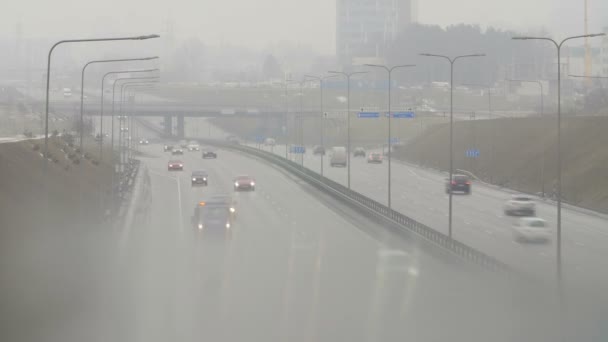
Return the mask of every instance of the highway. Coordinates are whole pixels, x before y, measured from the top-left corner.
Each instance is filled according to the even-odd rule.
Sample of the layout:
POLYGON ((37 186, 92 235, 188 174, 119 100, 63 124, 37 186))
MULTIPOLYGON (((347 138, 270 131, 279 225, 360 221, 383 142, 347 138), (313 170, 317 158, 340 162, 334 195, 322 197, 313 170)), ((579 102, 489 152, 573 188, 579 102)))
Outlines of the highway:
MULTIPOLYGON (((161 145, 154 144, 140 148, 148 157, 141 158, 151 177, 152 189, 151 216, 142 225, 129 228, 120 252, 134 270, 127 282, 135 287, 135 309, 137 341, 195 340, 199 338, 226 341, 335 341, 454 340, 496 340, 497 333, 508 341, 519 334, 509 327, 514 321, 526 325, 520 313, 529 310, 547 318, 546 324, 553 325, 549 307, 527 308, 519 307, 514 310, 496 311, 520 295, 521 287, 510 288, 497 279, 425 243, 393 233, 272 167, 231 152, 220 150, 218 160, 201 160, 199 153, 187 153, 181 159, 185 165, 184 172, 167 172, 166 165, 171 156, 163 153, 161 145), (207 194, 232 192, 233 176, 246 173, 256 177, 257 191, 236 193, 238 215, 231 240, 207 239, 189 224, 194 205, 207 194), (209 188, 191 188, 190 171, 203 168, 211 175, 209 188), (482 327, 473 330, 466 328, 472 320, 482 327), (472 310, 464 316, 459 312, 463 306, 472 310), (430 329, 437 322, 442 322, 442 329, 430 329)), ((551 335, 536 329, 535 323, 527 327, 540 341, 551 335)), ((551 305, 550 294, 545 293, 534 297, 551 305)))
POLYGON ((110 341, 367 341, 556 341, 561 335, 576 340, 588 340, 606 331, 602 323, 606 306, 598 306, 592 298, 578 298, 568 303, 569 311, 562 310, 552 284, 531 282, 517 278, 508 279, 482 270, 412 235, 393 230, 330 198, 297 179, 255 159, 220 149, 218 160, 202 160, 199 151, 175 158, 162 151, 162 141, 142 128, 141 134, 157 142, 140 147, 141 177, 150 176, 150 197, 140 200, 150 204, 145 214, 132 224, 115 228, 111 226, 67 231, 57 227, 43 227, 45 239, 31 240, 6 257, 19 267, 1 287, 4 294, 13 293, 2 312, 7 319, 2 339, 60 342, 91 340, 110 341), (256 178, 257 191, 236 193, 238 216, 229 240, 208 238, 189 225, 194 205, 208 194, 232 192, 233 176, 246 173, 256 178), (190 171, 204 168, 210 175, 209 187, 191 188, 190 171), (167 172, 167 161, 181 158, 186 168, 181 172, 167 172), (20 328, 24 318, 33 325, 28 329, 20 328))
MULTIPOLYGON (((555 255, 555 237, 556 207, 552 202, 537 201, 537 215, 547 220, 553 229, 553 242, 545 244, 527 244, 515 242, 510 228, 517 218, 504 216, 503 204, 514 192, 507 189, 501 189, 474 182, 472 196, 454 194, 453 229, 454 238, 498 259, 516 269, 548 281, 554 280, 556 276, 555 255)), ((608 254, 608 216, 568 206, 564 206, 562 214, 562 247, 564 279, 572 292, 591 291, 608 299, 608 295, 603 289, 608 288, 608 273, 601 271, 608 254)), ((443 233, 448 234, 448 196, 445 192, 445 174, 395 160, 392 164, 392 202, 393 208, 443 233)), ((365 158, 352 158, 351 159, 351 185, 353 189, 387 205, 387 173, 388 164, 386 160, 381 164, 368 164, 365 158)), ((342 184, 347 185, 347 168, 330 168, 329 155, 324 158, 324 175, 342 184)), ((304 160, 304 166, 320 173, 320 157, 312 155, 310 146, 304 160)), ((204 134, 209 124, 201 123, 188 125, 187 135, 204 134)), ((285 157, 285 145, 263 146, 261 148, 285 157)), ((226 133, 213 126, 214 137, 222 138, 226 133)), ((299 162, 301 157, 292 155, 291 159, 299 162)))
MULTIPOLYGON (((453 230, 454 238, 467 244, 516 268, 547 279, 555 277, 555 237, 556 208, 553 203, 537 201, 537 216, 545 218, 553 229, 553 243, 543 244, 525 244, 514 242, 511 226, 517 218, 505 217, 503 210, 504 203, 514 192, 474 182, 472 196, 454 194, 454 212, 453 230)), ((566 206, 562 213, 562 227, 564 274, 570 285, 579 288, 590 284, 598 290, 608 287, 608 273, 600 271, 608 257, 608 216, 566 206)), ((446 234, 448 233, 448 196, 445 192, 445 175, 438 171, 421 168, 398 161, 392 161, 392 208, 446 234)), ((353 189, 387 205, 387 190, 388 164, 386 160, 381 164, 368 164, 366 158, 351 158, 351 185, 353 189)), ((342 184, 347 185, 347 168, 330 168, 329 155, 324 158, 324 175, 342 184)), ((320 158, 309 153, 305 156, 304 165, 312 170, 320 173, 320 158)), ((262 147, 284 157, 284 146, 277 145, 273 148, 262 147)))

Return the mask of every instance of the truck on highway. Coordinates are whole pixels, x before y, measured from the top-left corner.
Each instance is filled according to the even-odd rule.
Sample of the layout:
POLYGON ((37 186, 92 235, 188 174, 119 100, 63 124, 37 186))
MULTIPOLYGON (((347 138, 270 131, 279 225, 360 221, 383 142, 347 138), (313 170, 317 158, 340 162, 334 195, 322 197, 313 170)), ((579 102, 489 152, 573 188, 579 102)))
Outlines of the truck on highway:
POLYGON ((333 147, 332 150, 330 160, 330 166, 333 167, 339 166, 344 167, 348 166, 347 165, 347 157, 346 148, 341 146, 336 146, 338 147, 333 147))

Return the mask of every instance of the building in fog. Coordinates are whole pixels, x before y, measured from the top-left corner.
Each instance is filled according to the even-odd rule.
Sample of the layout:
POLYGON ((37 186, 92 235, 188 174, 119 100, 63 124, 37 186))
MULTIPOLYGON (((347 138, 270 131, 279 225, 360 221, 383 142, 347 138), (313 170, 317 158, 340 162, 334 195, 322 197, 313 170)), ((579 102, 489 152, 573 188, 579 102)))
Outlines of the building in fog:
POLYGON ((337 0, 336 23, 336 52, 341 64, 351 64, 357 60, 384 58, 388 46, 395 38, 397 34, 410 24, 416 21, 416 0, 337 0))

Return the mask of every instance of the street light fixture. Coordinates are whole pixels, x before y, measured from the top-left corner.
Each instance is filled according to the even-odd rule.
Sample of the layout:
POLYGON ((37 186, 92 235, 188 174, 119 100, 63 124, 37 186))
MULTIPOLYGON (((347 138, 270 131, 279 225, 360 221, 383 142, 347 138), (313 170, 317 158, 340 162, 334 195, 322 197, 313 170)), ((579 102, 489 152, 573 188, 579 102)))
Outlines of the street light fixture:
MULTIPOLYGON (((138 90, 149 89, 154 88, 158 81, 151 81, 147 82, 139 82, 127 83, 123 84, 124 89, 124 93, 126 96, 126 98, 130 98, 135 95, 133 95, 133 90, 138 89, 138 90)), ((128 132, 128 136, 130 137, 125 145, 128 145, 125 153, 125 161, 132 159, 132 146, 133 142, 132 135, 135 131, 134 119, 132 111, 133 109, 133 103, 131 103, 130 107, 129 107, 131 111, 128 118, 127 123, 129 128, 128 132)))
POLYGON ((85 72, 88 66, 92 64, 107 63, 121 62, 140 61, 145 61, 149 60, 158 59, 159 57, 156 56, 152 57, 135 58, 123 59, 116 59, 96 60, 90 61, 85 64, 82 69, 81 74, 81 85, 80 108, 80 148, 82 154, 83 152, 84 117, 84 96, 85 76, 85 72))
POLYGON ((558 61, 557 66, 558 77, 557 81, 558 95, 557 132, 557 244, 557 254, 556 256, 557 260, 556 264, 558 281, 561 283, 562 276, 561 233, 561 229, 562 185, 562 171, 561 148, 561 49, 566 42, 574 39, 598 37, 607 35, 604 33, 600 33, 596 34, 590 34, 567 37, 560 42, 548 37, 531 37, 531 36, 515 37, 511 38, 514 40, 542 40, 552 42, 556 48, 558 61))
POLYGON ((323 99, 323 88, 324 80, 331 78, 337 77, 338 75, 321 76, 309 75, 305 75, 305 78, 307 78, 319 81, 320 87, 320 100, 321 122, 321 145, 323 149, 323 153, 321 154, 320 173, 322 177, 324 173, 323 167, 324 165, 325 148, 324 135, 324 122, 323 99))
MULTIPOLYGON (((100 133, 101 137, 100 144, 100 160, 103 160, 103 154, 102 150, 103 142, 103 125, 104 109, 104 105, 105 81, 108 76, 117 74, 136 73, 142 73, 158 71, 160 69, 156 68, 154 69, 140 70, 136 70, 114 71, 108 72, 102 77, 101 92, 100 117, 100 133)), ((112 124, 111 147, 112 152, 114 148, 114 118, 113 113, 112 115, 111 122, 112 124)), ((114 112, 114 98, 112 101, 112 113, 114 112)))
MULTIPOLYGON (((420 56, 430 57, 441 58, 449 61, 450 65, 450 129, 449 164, 449 182, 451 182, 453 178, 453 109, 453 89, 454 67, 456 60, 467 58, 484 57, 487 55, 483 54, 474 54, 462 55, 453 57, 442 55, 426 53, 421 53, 420 56)), ((452 224, 453 218, 452 214, 453 210, 453 191, 449 191, 449 227, 448 225, 449 233, 449 237, 452 238, 452 224)))
POLYGON ((391 197, 392 199, 391 184, 391 164, 392 156, 391 149, 392 139, 391 124, 392 120, 391 109, 392 78, 392 72, 398 69, 415 67, 415 65, 399 65, 391 67, 388 67, 384 65, 370 64, 364 64, 368 67, 380 68, 386 70, 388 74, 388 143, 387 147, 388 161, 388 208, 391 209, 392 208, 391 197))
POLYGON ((61 40, 55 43, 50 49, 48 53, 47 62, 46 96, 45 111, 45 161, 48 157, 48 139, 49 107, 49 100, 50 78, 50 69, 51 63, 52 53, 57 46, 66 43, 94 42, 114 41, 135 40, 145 40, 150 39, 159 38, 160 36, 156 34, 151 35, 147 35, 126 37, 98 38, 80 39, 61 40))
POLYGON ((350 115, 351 117, 350 108, 350 101, 351 97, 350 82, 352 76, 360 74, 365 74, 368 72, 347 72, 329 71, 330 74, 334 74, 341 75, 345 76, 347 81, 347 156, 348 154, 347 161, 347 182, 349 190, 351 187, 351 159, 350 161, 351 153, 351 132, 350 115))
MULTIPOLYGON (((114 117, 115 111, 114 112, 115 104, 115 98, 116 86, 120 83, 126 81, 133 81, 132 83, 142 82, 146 82, 146 81, 150 82, 153 80, 157 80, 160 78, 157 76, 153 76, 149 77, 131 77, 119 78, 114 81, 113 85, 112 106, 112 121, 114 121, 114 117)), ((122 146, 122 134, 119 134, 119 147, 122 146)), ((120 112, 122 115, 122 87, 121 90, 121 106, 120 112)), ((112 125, 112 136, 114 136, 113 129, 114 131, 114 125, 112 125)), ((122 85, 130 84, 127 82, 122 85)), ((122 127, 122 124, 119 126, 122 127)), ((113 147, 112 150, 113 153, 113 147)))
POLYGON ((288 132, 287 132, 289 124, 288 125, 289 118, 288 120, 289 110, 288 88, 288 85, 294 82, 294 81, 290 79, 286 79, 284 83, 285 108, 286 109, 285 116, 285 133, 284 131, 285 139, 285 159, 288 159, 288 147, 289 145, 288 132))
MULTIPOLYGON (((511 79, 507 79, 508 83, 509 82, 533 83, 538 85, 540 89, 540 118, 544 117, 544 94, 543 83, 538 80, 531 80, 511 79)), ((543 150, 541 156, 541 194, 544 199, 545 196, 545 182, 544 178, 545 168, 545 144, 543 139, 543 150)))

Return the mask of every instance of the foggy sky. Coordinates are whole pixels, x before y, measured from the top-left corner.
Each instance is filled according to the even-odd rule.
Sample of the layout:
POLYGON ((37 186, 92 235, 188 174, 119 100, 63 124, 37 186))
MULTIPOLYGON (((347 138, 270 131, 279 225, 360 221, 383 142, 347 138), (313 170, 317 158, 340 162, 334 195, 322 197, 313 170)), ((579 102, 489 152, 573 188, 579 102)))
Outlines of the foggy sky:
MULTIPOLYGON (((225 43, 259 48, 281 40, 288 40, 310 45, 321 53, 331 54, 335 51, 335 0, 105 0, 101 1, 81 0, 5 0, 11 4, 0 10, 0 37, 10 39, 14 34, 17 22, 21 22, 23 37, 53 37, 70 38, 97 35, 156 33, 166 34, 167 22, 172 21, 178 38, 198 37, 205 42, 211 44, 225 43)), ((583 0, 419 0, 419 22, 431 24, 448 25, 462 22, 522 30, 544 27, 558 37, 566 34, 583 33, 583 0)), ((590 0, 591 6, 591 31, 597 31, 608 25, 608 0, 590 0)))

